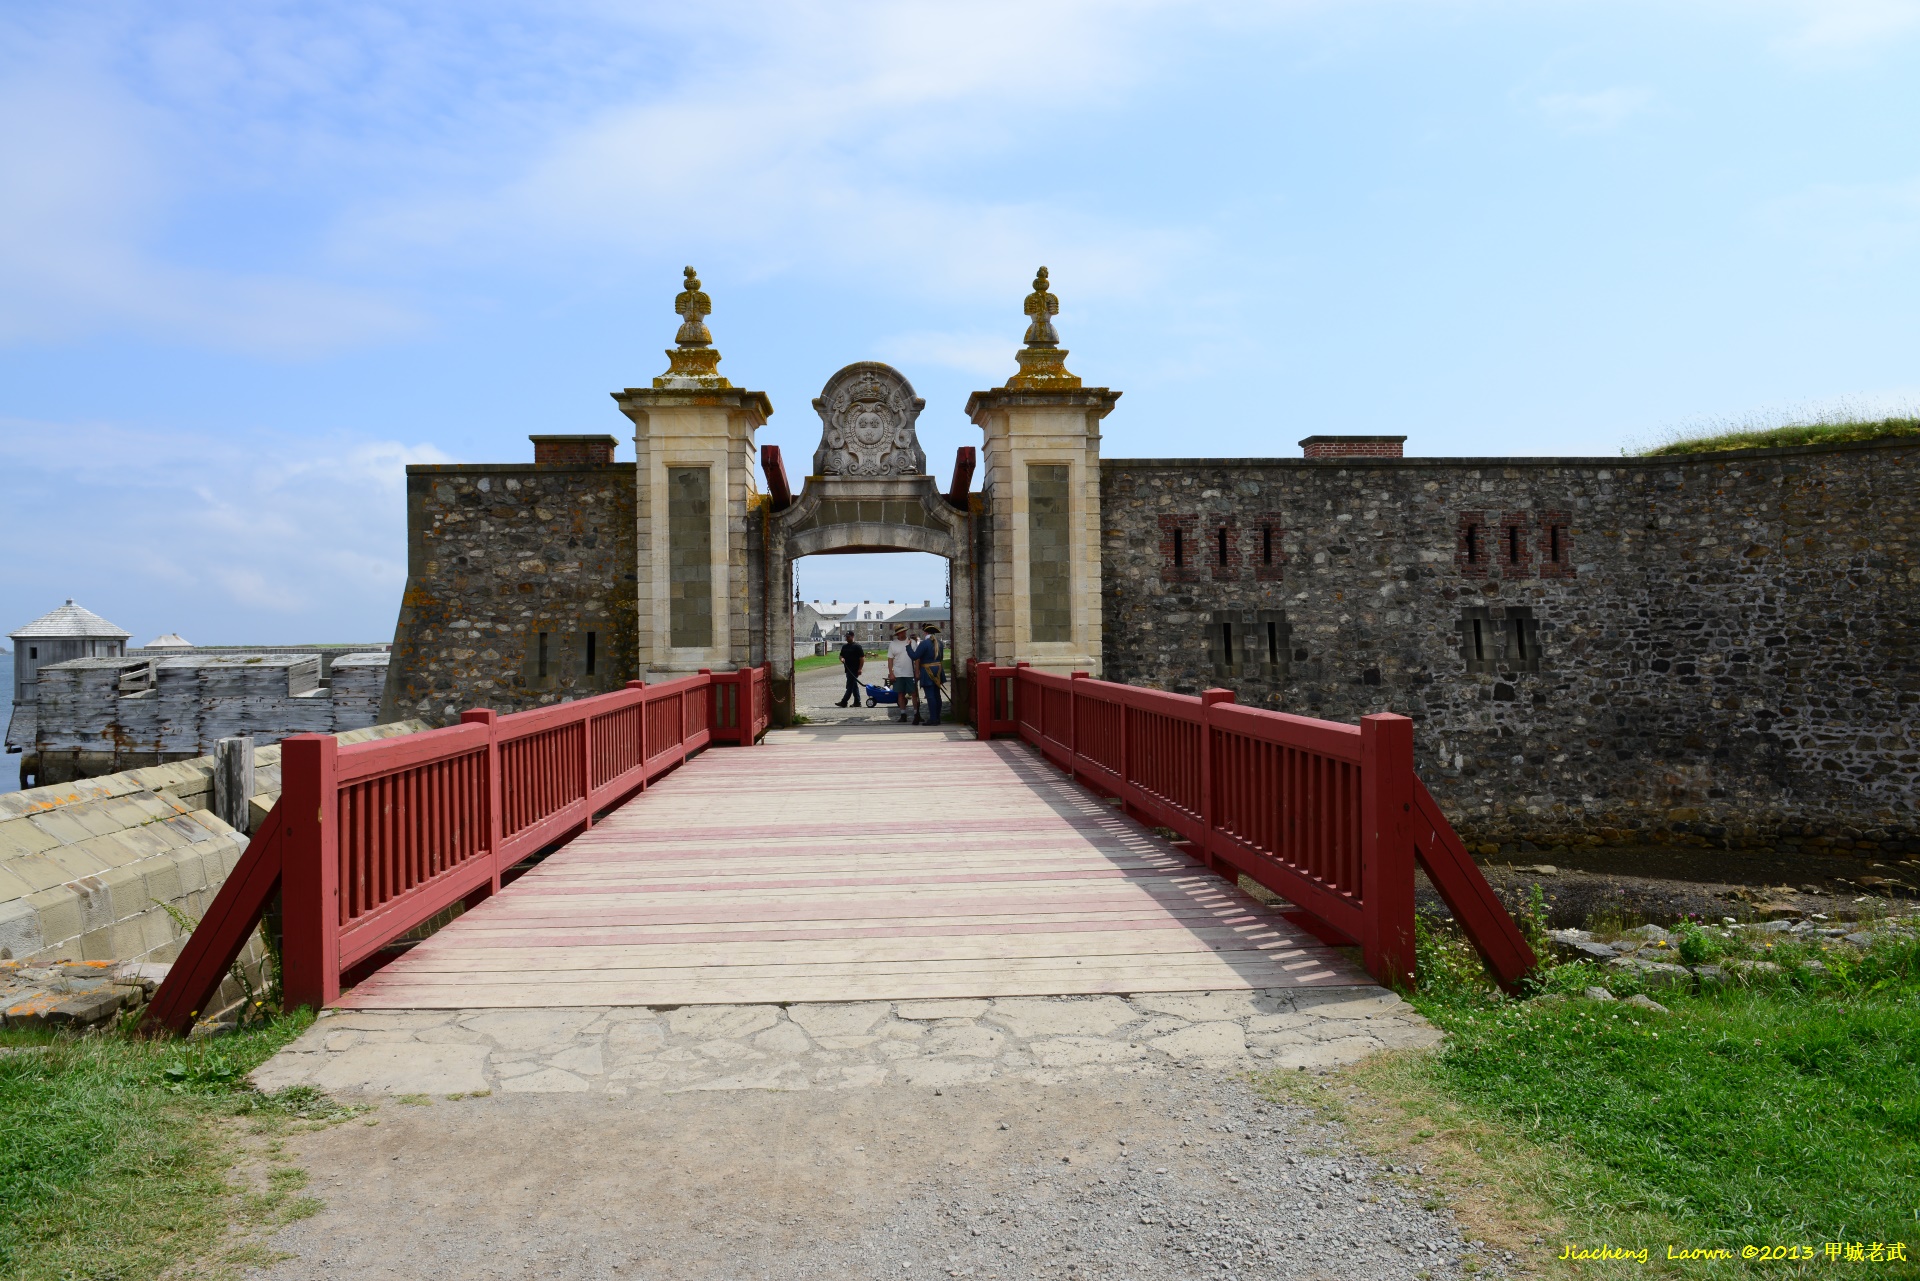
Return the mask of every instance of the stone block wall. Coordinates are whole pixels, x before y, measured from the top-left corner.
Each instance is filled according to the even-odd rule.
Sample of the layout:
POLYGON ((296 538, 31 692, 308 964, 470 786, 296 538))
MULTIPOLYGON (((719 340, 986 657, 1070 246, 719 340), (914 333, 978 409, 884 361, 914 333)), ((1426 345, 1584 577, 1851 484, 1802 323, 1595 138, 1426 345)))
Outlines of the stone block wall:
POLYGON ((1915 560, 1920 445, 1890 440, 1856 445, 1633 459, 1104 459, 1102 482, 1107 679, 1188 692, 1227 686, 1245 703, 1345 721, 1382 709, 1414 717, 1421 775, 1472 842, 1681 842, 1915 850, 1920 771, 1920 563, 1915 560))
POLYGON ((408 467, 408 582, 398 619, 380 719, 415 716, 435 724, 454 723, 465 708, 489 707, 504 713, 615 689, 636 676, 635 468, 630 464, 598 465, 417 465, 408 467))
MULTIPOLYGON (((44 964, 68 961, 172 962, 185 937, 173 912, 197 922, 243 852, 248 838, 211 813, 214 757, 209 756, 0 795, 0 960, 44 964)), ((279 798, 280 747, 266 746, 255 751, 255 791, 250 808, 255 827, 279 798)), ((343 744, 389 737, 430 728, 414 721, 369 727, 338 736, 343 744)), ((262 952, 256 940, 242 960, 257 965, 262 952)))

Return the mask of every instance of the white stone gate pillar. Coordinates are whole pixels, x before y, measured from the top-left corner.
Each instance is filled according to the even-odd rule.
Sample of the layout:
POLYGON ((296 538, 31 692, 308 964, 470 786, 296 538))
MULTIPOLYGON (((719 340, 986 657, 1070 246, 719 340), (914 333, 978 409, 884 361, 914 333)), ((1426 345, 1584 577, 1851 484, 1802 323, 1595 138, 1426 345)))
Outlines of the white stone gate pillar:
POLYGON ((629 388, 612 396, 636 427, 637 666, 647 682, 708 668, 730 670, 749 663, 747 518, 753 483, 754 433, 773 412, 765 393, 738 389, 715 371, 720 358, 705 322, 711 303, 690 266, 674 309, 682 317, 668 371, 647 388, 629 388))
POLYGON ((1044 670, 1101 673, 1102 631, 1099 423, 1112 410, 1121 393, 1104 388, 1087 388, 1067 370, 1052 319, 1060 308, 1041 267, 1024 307, 1031 321, 1017 358, 1021 370, 1001 388, 973 393, 966 413, 984 432, 984 495, 988 521, 982 568, 983 655, 998 665, 1024 661, 1044 670))

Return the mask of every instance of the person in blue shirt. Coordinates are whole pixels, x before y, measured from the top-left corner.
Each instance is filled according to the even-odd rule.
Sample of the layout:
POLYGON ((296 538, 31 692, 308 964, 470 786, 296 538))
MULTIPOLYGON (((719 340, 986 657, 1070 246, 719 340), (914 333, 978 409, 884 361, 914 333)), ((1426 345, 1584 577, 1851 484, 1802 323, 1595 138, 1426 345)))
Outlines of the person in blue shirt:
POLYGON ((941 724, 942 704, 942 687, 944 679, 944 651, 938 627, 932 623, 924 627, 925 638, 913 649, 915 671, 919 680, 927 713, 927 724, 937 726, 941 724))

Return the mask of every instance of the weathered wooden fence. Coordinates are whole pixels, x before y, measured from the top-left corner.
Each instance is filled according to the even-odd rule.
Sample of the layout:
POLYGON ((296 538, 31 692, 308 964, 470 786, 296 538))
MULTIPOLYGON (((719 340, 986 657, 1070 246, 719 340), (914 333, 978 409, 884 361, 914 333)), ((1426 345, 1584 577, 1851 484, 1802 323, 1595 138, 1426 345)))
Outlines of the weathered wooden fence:
POLYGON ((1285 898, 1360 947, 1368 973, 1388 984, 1414 979, 1414 872, 1418 862, 1503 984, 1513 985, 1537 964, 1534 954, 1414 771, 1412 721, 1392 713, 1367 716, 1356 726, 1236 706, 1230 690, 1209 690, 1196 698, 1017 666, 974 665, 975 727, 980 738, 1017 734, 1081 782, 1114 797, 1141 820, 1172 830, 1214 869, 1233 878, 1242 874, 1285 898))
POLYGON ((751 746, 769 725, 769 667, 719 674, 708 672, 647 687, 638 681, 613 693, 499 717, 489 709, 465 712, 459 725, 395 739, 342 746, 330 735, 299 735, 282 740, 282 793, 177 959, 146 1013, 146 1026, 183 1034, 210 1001, 277 891, 282 899, 282 982, 285 1007, 322 1006, 338 998, 342 974, 458 902, 471 904, 500 889, 503 874, 532 855, 565 839, 711 743, 751 746))

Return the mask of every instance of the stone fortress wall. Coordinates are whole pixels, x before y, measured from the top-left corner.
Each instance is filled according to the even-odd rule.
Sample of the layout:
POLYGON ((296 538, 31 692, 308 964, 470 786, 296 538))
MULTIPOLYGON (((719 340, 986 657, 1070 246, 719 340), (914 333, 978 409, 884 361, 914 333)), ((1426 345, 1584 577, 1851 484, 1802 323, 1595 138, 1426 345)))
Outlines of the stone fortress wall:
MULTIPOLYGON (((954 577, 952 652, 1185 692, 1224 685, 1244 703, 1345 721, 1385 709, 1415 718, 1423 774, 1461 831, 1488 853, 1513 844, 1696 842, 1920 852, 1920 662, 1916 662, 1916 444, 1911 440, 1651 458, 1404 459, 1401 436, 1311 436, 1295 459, 1101 459, 1101 425, 1121 393, 1080 385, 1050 318, 1060 310, 1042 268, 1024 305, 1030 323, 1015 375, 966 406, 983 435, 982 486, 969 492, 970 458, 945 495, 925 476, 811 475, 798 502, 776 466, 763 496, 753 486, 753 437, 773 406, 716 375, 707 297, 690 267, 668 373, 616 395, 645 466, 614 464, 612 437, 535 437, 535 465, 409 467, 409 576, 380 718, 449 723, 470 706, 508 711, 709 666, 718 671, 771 658, 780 720, 790 558, 821 551, 915 546, 923 534, 876 489, 838 541, 807 541, 812 487, 911 484, 942 512, 965 513, 954 577)), ((833 377, 878 379, 912 402, 889 439, 922 469, 911 418, 923 407, 900 372, 862 361, 833 377)), ((823 464, 848 424, 823 409, 823 464)), ((964 664, 956 661, 957 712, 966 716, 964 664)))
POLYGON ((1920 677, 1915 631, 1920 602, 1918 445, 1894 442, 1624 459, 1103 459, 1103 568, 1107 679, 1189 692, 1225 686, 1243 703, 1343 721, 1386 709, 1415 717, 1422 776, 1470 841, 1553 844, 1670 841, 1919 851, 1920 677))
POLYGON ((613 438, 537 438, 535 463, 494 465, 414 465, 408 467, 408 580, 399 615, 380 720, 418 717, 436 724, 454 723, 463 709, 489 706, 502 714, 620 687, 636 675, 635 467, 612 462, 613 438), (575 441, 599 441, 590 454, 575 441))

